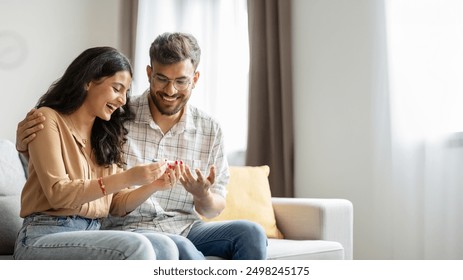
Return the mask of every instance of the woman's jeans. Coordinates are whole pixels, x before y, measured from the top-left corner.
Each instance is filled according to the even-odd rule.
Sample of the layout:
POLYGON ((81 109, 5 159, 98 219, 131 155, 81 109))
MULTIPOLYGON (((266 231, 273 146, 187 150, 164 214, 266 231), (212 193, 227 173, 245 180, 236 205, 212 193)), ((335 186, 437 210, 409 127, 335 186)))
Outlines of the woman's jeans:
MULTIPOLYGON (((41 214, 32 214, 24 219, 23 225, 18 234, 15 247, 14 259, 71 260, 156 260, 156 253, 153 246, 176 246, 168 240, 165 244, 161 241, 166 237, 159 234, 161 242, 156 243, 153 237, 150 239, 141 234, 123 231, 100 230, 100 221, 97 219, 89 219, 77 216, 57 217, 41 214)), ((178 257, 178 252, 173 254, 173 257, 178 257)), ((156 248, 160 250, 165 250, 162 248, 156 248)))

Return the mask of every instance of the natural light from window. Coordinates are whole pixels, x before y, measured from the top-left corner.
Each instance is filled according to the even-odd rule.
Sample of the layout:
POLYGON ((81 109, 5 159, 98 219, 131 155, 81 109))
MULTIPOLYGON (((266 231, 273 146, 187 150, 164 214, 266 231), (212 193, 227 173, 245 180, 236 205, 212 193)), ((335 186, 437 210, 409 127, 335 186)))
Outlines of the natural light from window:
POLYGON ((393 132, 398 134, 399 138, 406 141, 414 141, 438 137, 463 130, 463 0, 386 0, 386 5, 390 88, 391 96, 391 109, 393 132))
POLYGON ((227 152, 245 151, 247 143, 248 91, 249 59, 247 5, 246 0, 140 0, 138 12, 136 50, 134 68, 134 94, 141 94, 148 86, 145 67, 149 62, 149 47, 156 36, 166 31, 171 32, 179 31, 193 34, 199 42, 202 52, 200 64, 197 70, 201 73, 200 78, 191 98, 190 102, 215 118, 219 121, 225 134, 227 152))

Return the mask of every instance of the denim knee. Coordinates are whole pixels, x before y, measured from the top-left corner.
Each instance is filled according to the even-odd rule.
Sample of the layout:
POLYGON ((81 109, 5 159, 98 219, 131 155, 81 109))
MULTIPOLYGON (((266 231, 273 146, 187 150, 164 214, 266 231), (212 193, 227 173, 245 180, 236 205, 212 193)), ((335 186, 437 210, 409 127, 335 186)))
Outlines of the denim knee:
POLYGON ((267 248, 268 242, 266 234, 264 228, 260 224, 253 222, 245 220, 239 220, 234 222, 235 224, 234 226, 237 231, 242 233, 240 243, 242 243, 242 248, 245 248, 246 254, 245 252, 246 258, 257 260, 262 260, 266 259, 267 255, 267 248))
POLYGON ((179 258, 182 260, 204 260, 205 258, 204 256, 189 239, 183 236, 179 235, 168 234, 170 235, 168 235, 175 243, 179 252, 179 258))
POLYGON ((130 234, 130 239, 125 240, 126 245, 125 252, 124 251, 127 260, 154 260, 158 258, 150 240, 145 236, 141 234, 125 232, 124 233, 130 234))
POLYGON ((159 260, 179 260, 179 250, 175 242, 165 234, 158 233, 152 232, 148 232, 139 232, 143 235, 148 238, 156 254, 156 258, 159 260))
POLYGON ((253 222, 245 220, 240 220, 236 222, 238 227, 240 227, 241 230, 246 233, 250 236, 257 242, 261 244, 263 244, 261 243, 267 244, 267 239, 266 234, 264 229, 260 224, 253 222))

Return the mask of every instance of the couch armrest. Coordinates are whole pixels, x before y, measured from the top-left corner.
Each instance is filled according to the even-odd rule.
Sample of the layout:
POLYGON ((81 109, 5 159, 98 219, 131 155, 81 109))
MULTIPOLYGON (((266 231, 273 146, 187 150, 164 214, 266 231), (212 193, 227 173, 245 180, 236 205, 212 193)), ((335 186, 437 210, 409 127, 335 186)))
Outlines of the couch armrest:
POLYGON ((336 241, 342 244, 345 254, 345 259, 352 259, 353 241, 353 206, 350 201, 343 199, 323 199, 301 198, 285 198, 273 197, 272 200, 277 226, 284 235, 286 239, 305 240, 319 240, 336 241))

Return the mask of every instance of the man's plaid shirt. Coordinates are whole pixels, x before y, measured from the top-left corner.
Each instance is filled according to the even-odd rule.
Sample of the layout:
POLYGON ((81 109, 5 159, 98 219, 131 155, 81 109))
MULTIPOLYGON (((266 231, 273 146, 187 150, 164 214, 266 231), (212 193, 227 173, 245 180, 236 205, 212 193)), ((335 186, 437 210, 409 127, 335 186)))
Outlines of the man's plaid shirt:
MULTIPOLYGON (((135 98, 131 102, 131 107, 136 115, 136 119, 128 124, 128 140, 125 146, 125 153, 126 169, 139 164, 148 163, 155 159, 182 160, 184 164, 188 164, 193 172, 198 167, 206 177, 209 173, 209 167, 214 164, 216 168, 216 180, 210 191, 226 196, 226 186, 229 180, 228 164, 224 152, 223 134, 219 124, 208 115, 188 103, 181 119, 165 135, 153 120, 149 108, 149 89, 144 94, 135 98)), ((193 196, 185 190, 179 181, 176 186, 169 190, 156 192, 140 206, 124 217, 110 217, 105 220, 104 229, 121 229, 126 230, 145 229, 178 234, 186 236, 193 223, 201 219, 194 209, 193 196)))

